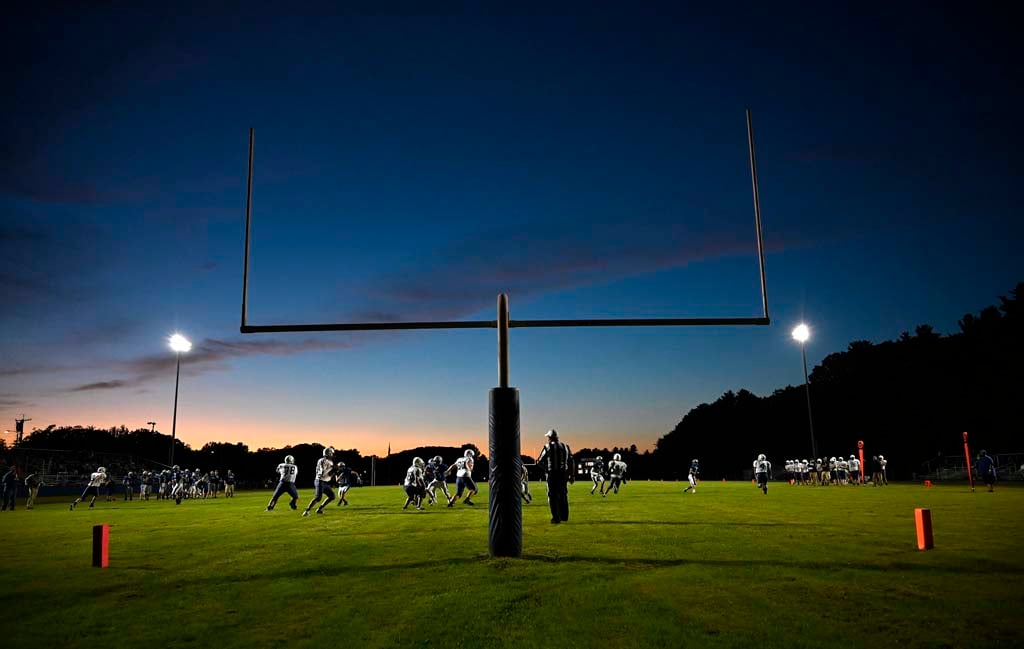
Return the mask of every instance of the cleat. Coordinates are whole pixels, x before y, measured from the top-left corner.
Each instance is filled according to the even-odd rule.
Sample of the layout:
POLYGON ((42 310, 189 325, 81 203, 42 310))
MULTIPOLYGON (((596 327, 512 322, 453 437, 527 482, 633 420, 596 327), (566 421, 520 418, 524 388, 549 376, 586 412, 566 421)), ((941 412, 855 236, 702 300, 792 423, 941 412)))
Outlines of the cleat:
POLYGON ((290 508, 293 510, 297 510, 297 507, 295 502, 293 500, 290 504, 290 508))
POLYGON ((71 503, 70 506, 69 511, 74 511, 75 507, 75 503, 71 503))
POLYGON ((323 515, 324 513, 323 509, 319 508, 318 508, 315 513, 319 515, 323 515))
POLYGON ((471 506, 475 506, 475 503, 468 499, 466 499, 465 501, 464 499, 464 504, 467 505, 471 506))
POLYGON ((273 511, 274 507, 272 506, 267 506, 265 510, 266 512, 270 512, 273 511))
POLYGON ((303 512, 302 517, 308 517, 309 515, 309 511, 307 510, 303 512))

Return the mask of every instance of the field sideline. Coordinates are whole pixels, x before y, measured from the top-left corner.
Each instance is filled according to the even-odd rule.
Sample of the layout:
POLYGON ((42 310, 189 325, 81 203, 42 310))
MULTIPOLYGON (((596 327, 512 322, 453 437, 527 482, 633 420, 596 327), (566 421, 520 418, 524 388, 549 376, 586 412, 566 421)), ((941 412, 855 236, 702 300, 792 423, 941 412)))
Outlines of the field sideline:
POLYGON ((1000 487, 995 494, 954 486, 893 485, 886 488, 800 488, 773 482, 766 497, 746 482, 702 482, 696 495, 682 494, 683 483, 630 482, 617 497, 588 496, 589 483, 570 488, 571 521, 551 526, 541 483, 533 483, 535 503, 525 507, 524 560, 488 560, 486 491, 477 496, 478 506, 401 511, 404 495, 397 486, 352 489, 349 508, 331 507, 324 516, 303 519, 282 500, 274 513, 262 512, 270 492, 242 492, 232 500, 106 503, 69 512, 66 498, 0 515, 0 532, 4 541, 2 608, 8 617, 3 645, 19 647, 184 646, 257 648, 279 644, 358 647, 746 647, 914 647, 1024 646, 1024 543, 1021 538, 1024 489, 1000 487), (90 568, 92 524, 111 524, 111 567, 105 570, 90 568), (916 551, 913 508, 932 508, 936 550, 916 551))

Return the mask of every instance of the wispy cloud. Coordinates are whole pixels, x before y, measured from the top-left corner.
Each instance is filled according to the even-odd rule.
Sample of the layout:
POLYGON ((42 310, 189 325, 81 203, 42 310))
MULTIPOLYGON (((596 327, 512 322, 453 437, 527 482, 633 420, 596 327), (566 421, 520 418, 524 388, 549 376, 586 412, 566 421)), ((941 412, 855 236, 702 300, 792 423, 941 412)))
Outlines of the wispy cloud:
MULTIPOLYGON (((217 339, 206 339, 196 345, 183 359, 183 372, 192 376, 228 369, 231 361, 260 355, 285 356, 314 351, 344 350, 359 344, 357 339, 350 338, 342 340, 326 338, 289 341, 274 339, 225 340, 217 339)), ((154 379, 163 379, 175 370, 176 357, 170 353, 146 355, 126 360, 84 364, 76 366, 60 365, 14 368, 0 370, 0 376, 11 376, 21 374, 36 374, 107 373, 117 378, 78 384, 66 389, 68 393, 131 388, 137 388, 154 379)))
POLYGON ((68 390, 68 392, 81 392, 97 390, 102 390, 122 388, 126 385, 124 381, 114 380, 112 381, 103 381, 81 385, 68 390))
POLYGON ((461 318, 490 306, 497 292, 508 292, 518 300, 549 292, 602 284, 625 278, 681 267, 701 260, 736 254, 756 254, 753 226, 740 233, 707 224, 669 225, 662 223, 594 223, 577 219, 557 224, 535 224, 489 230, 441 251, 423 263, 398 269, 372 281, 367 295, 369 306, 355 314, 359 318, 382 320, 444 319, 461 318))
POLYGON ((22 397, 12 394, 0 394, 0 409, 5 408, 27 407, 33 405, 22 397))

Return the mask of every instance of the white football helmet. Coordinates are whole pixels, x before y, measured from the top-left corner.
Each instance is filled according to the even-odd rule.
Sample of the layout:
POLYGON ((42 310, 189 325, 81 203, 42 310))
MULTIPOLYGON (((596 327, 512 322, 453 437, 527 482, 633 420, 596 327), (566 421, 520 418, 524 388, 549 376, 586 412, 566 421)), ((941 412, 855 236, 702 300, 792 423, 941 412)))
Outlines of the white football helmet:
POLYGON ((613 455, 613 460, 616 461, 621 461, 621 455, 618 453, 617 453, 613 455))
POLYGON ((101 466, 97 468, 97 473, 106 473, 106 468, 102 466, 101 466))
POLYGON ((762 461, 766 459, 765 455, 763 454, 759 454, 757 458, 760 461, 762 461))
POLYGON ((291 455, 286 455, 284 459, 284 463, 289 464, 294 464, 294 457, 291 455))
POLYGON ((698 459, 694 458, 692 461, 692 464, 697 464, 699 463, 698 459))
POLYGON ((832 458, 831 456, 829 461, 833 463, 836 462, 836 458, 833 456, 832 458))
POLYGON ((474 450, 470 449, 466 449, 464 453, 464 457, 468 457, 471 458, 475 456, 474 450))
POLYGON ((435 464, 439 464, 443 463, 443 459, 440 455, 433 457, 433 461, 435 464))
POLYGON ((851 454, 849 457, 850 460, 855 459, 855 455, 851 454))
POLYGON ((424 466, 424 462, 422 458, 416 457, 413 460, 413 465, 416 467, 421 468, 424 466))
POLYGON ((345 464, 344 462, 340 461, 339 461, 336 466, 340 469, 344 469, 346 465, 345 464))
POLYGON ((602 456, 597 456, 596 459, 596 461, 603 461, 603 460, 602 456))
POLYGON ((326 447, 323 451, 323 456, 327 458, 331 458, 333 457, 335 452, 333 448, 331 447, 326 447))
POLYGON ((557 440, 558 438, 558 434, 556 430, 552 429, 551 429, 544 435, 548 438, 553 440, 557 440))
POLYGON ((882 455, 880 455, 878 456, 879 460, 884 460, 884 456, 882 455))

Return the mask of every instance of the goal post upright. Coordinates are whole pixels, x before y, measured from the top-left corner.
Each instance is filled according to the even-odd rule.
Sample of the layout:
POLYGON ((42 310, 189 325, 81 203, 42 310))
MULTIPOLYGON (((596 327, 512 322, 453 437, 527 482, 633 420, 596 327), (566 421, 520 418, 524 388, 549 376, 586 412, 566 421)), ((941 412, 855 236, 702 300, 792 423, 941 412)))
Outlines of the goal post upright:
POLYGON ((489 473, 489 556, 494 557, 522 557, 522 505, 520 486, 522 468, 519 390, 509 385, 509 328, 566 327, 699 326, 770 326, 760 203, 751 112, 748 107, 746 119, 759 268, 762 312, 760 316, 680 318, 540 319, 514 320, 509 317, 508 296, 503 293, 498 296, 496 320, 393 322, 363 322, 251 325, 248 321, 248 282, 251 233, 251 210, 253 179, 254 129, 250 128, 248 166, 240 334, 310 332, 496 328, 498 336, 498 386, 489 390, 489 473))

